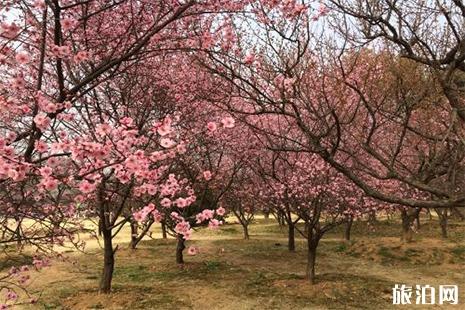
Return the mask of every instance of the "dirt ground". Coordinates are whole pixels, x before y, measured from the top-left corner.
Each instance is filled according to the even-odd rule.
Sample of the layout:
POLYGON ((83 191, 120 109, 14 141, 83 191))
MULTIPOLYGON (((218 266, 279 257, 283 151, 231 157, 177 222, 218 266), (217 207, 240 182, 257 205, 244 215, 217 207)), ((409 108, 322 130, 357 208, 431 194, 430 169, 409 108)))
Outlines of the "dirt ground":
POLYGON ((433 306, 434 309, 465 309, 465 223, 451 223, 450 238, 446 241, 441 239, 437 222, 425 220, 413 243, 405 244, 400 242, 400 224, 396 222, 380 221, 374 231, 369 231, 365 222, 358 222, 354 224, 352 245, 341 241, 342 233, 340 229, 330 233, 321 241, 317 259, 317 283, 311 286, 305 279, 306 256, 305 243, 302 238, 297 238, 297 252, 289 253, 286 247, 286 229, 281 229, 274 219, 259 218, 250 228, 251 240, 243 240, 240 225, 234 224, 232 219, 218 231, 202 230, 194 234, 193 240, 187 243, 200 247, 200 255, 185 257, 186 265, 178 266, 175 262, 175 239, 161 239, 160 229, 156 227, 153 234, 154 240, 144 240, 136 251, 128 249, 129 229, 122 230, 116 241, 118 247, 112 294, 101 295, 97 291, 102 262, 101 251, 97 242, 91 239, 87 240, 86 253, 66 250, 63 261, 55 260, 52 266, 36 274, 29 288, 40 296, 39 304, 32 306, 24 306, 23 309, 399 309, 426 309, 426 306, 392 306, 392 287, 396 284, 437 286, 444 284, 454 284, 460 286, 459 306, 433 306))

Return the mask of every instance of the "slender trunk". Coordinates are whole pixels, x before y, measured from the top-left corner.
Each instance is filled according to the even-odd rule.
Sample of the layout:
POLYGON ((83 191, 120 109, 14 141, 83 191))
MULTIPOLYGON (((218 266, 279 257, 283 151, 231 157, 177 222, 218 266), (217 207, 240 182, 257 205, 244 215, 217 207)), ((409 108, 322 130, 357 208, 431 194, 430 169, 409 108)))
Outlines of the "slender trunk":
POLYGON ((278 214, 278 222, 280 227, 284 227, 285 225, 285 220, 283 215, 282 214, 278 214))
POLYGON ((405 242, 411 242, 413 238, 412 224, 412 220, 407 211, 406 210, 402 210, 401 212, 402 222, 402 236, 401 240, 405 242))
POLYGON ((369 213, 369 217, 368 219, 369 223, 373 225, 377 222, 376 213, 374 210, 371 210, 369 213))
POLYGON ((349 216, 345 224, 344 237, 345 241, 350 242, 351 234, 351 230, 353 223, 353 216, 349 216))
POLYGON ((131 232, 131 237, 130 248, 133 250, 135 250, 138 242, 138 225, 136 221, 131 220, 130 224, 131 232))
POLYGON ((102 232, 104 244, 104 263, 102 275, 100 285, 100 292, 105 294, 110 293, 111 289, 111 285, 114 268, 115 261, 114 257, 115 251, 112 244, 112 234, 111 229, 103 228, 102 232))
POLYGON ((176 259, 176 263, 179 264, 184 264, 183 255, 183 251, 185 248, 185 241, 183 235, 179 234, 177 236, 176 259))
POLYGON ((308 280, 311 284, 315 284, 316 280, 315 279, 315 267, 317 251, 317 248, 319 240, 317 236, 313 234, 309 234, 307 243, 308 247, 307 260, 307 278, 308 280))
POLYGON ((288 224, 288 250, 292 252, 295 252, 295 226, 293 222, 291 220, 288 224))
POLYGON ((442 209, 444 210, 439 209, 435 209, 436 213, 438 214, 440 227, 441 229, 441 237, 447 239, 448 237, 447 227, 448 223, 448 218, 447 209, 442 209))
POLYGON ((264 217, 267 221, 269 218, 269 214, 271 213, 267 210, 265 211, 264 212, 264 217))
POLYGON ((248 230, 248 224, 241 222, 241 224, 243 228, 244 240, 249 240, 250 238, 250 236, 248 230))
POLYGON ((162 238, 164 239, 167 239, 167 235, 166 224, 163 220, 161 223, 162 234, 162 238))

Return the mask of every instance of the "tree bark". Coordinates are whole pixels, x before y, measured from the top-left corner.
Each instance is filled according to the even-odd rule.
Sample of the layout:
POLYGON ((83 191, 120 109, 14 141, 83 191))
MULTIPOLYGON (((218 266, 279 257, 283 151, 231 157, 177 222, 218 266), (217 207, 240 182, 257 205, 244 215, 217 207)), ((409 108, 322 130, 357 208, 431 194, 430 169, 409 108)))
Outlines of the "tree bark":
POLYGON ((241 224, 243 228, 244 240, 249 240, 250 238, 250 236, 248 230, 248 225, 241 222, 241 224))
POLYGON ((295 252, 295 226, 293 222, 291 220, 288 224, 288 250, 292 252, 295 252))
POLYGON ((415 217, 406 210, 401 210, 402 224, 402 235, 401 240, 405 242, 410 242, 414 239, 413 238, 412 224, 415 217))
POLYGON ((447 229, 448 223, 448 213, 447 209, 435 209, 439 219, 439 222, 441 230, 441 237, 447 239, 448 237, 448 233, 447 229))
POLYGON ((351 240, 351 230, 353 223, 353 216, 349 216, 345 224, 344 237, 345 241, 350 242, 351 240))
POLYGON ((183 251, 185 248, 185 241, 183 235, 179 234, 177 236, 176 259, 176 263, 179 264, 184 264, 183 255, 183 251))
POLYGON ((416 212, 415 221, 416 223, 416 227, 418 231, 420 228, 421 223, 420 222, 420 211, 418 212, 416 212))
POLYGON ((167 235, 166 224, 163 220, 161 223, 162 234, 162 238, 164 239, 167 239, 167 235))
POLYGON ((104 263, 102 275, 99 289, 101 293, 106 293, 104 294, 110 293, 111 289, 112 278, 114 269, 115 261, 114 257, 115 251, 112 244, 112 234, 111 230, 104 228, 102 232, 104 243, 104 263))
POLYGON ((372 210, 369 212, 369 216, 368 219, 369 223, 373 225, 377 222, 376 213, 374 210, 372 210))
POLYGON ((131 233, 131 237, 130 248, 133 250, 135 250, 138 242, 138 223, 133 220, 131 220, 130 223, 131 233))
POLYGON ((307 277, 308 281, 312 284, 316 284, 315 272, 315 268, 317 251, 317 247, 319 242, 319 238, 315 235, 313 234, 309 234, 307 242, 308 247, 307 262, 307 277))

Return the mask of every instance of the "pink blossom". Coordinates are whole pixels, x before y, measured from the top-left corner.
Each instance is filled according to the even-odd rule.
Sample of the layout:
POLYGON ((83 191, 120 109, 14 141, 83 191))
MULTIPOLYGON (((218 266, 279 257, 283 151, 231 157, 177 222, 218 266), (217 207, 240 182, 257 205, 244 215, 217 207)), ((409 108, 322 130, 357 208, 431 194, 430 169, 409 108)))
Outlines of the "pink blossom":
POLYGON ((171 128, 168 124, 164 124, 157 129, 157 133, 161 136, 165 136, 171 133, 171 128))
POLYGON ((212 177, 212 173, 208 170, 207 170, 203 172, 203 178, 207 181, 211 180, 212 177))
POLYGON ((77 63, 80 63, 89 60, 89 53, 85 51, 80 51, 76 53, 74 57, 74 61, 77 63))
POLYGON ((176 148, 177 152, 180 154, 185 154, 187 150, 185 144, 181 143, 182 144, 178 144, 176 148))
POLYGON ((133 212, 133 217, 135 221, 140 222, 138 223, 145 221, 146 218, 148 214, 142 210, 139 211, 134 213, 133 212))
POLYGON ((49 167, 49 166, 45 166, 39 169, 41 175, 45 177, 46 176, 50 176, 53 172, 52 168, 49 167))
POLYGON ((48 151, 48 146, 45 142, 38 140, 40 141, 36 141, 35 146, 36 150, 40 153, 44 153, 48 151))
POLYGON ((157 190, 156 186, 152 184, 148 184, 146 185, 147 193, 150 195, 155 195, 157 191, 157 190))
POLYGON ((235 125, 235 120, 231 117, 226 117, 221 120, 222 125, 226 128, 233 128, 235 125))
POLYGON ((194 256, 195 255, 199 253, 199 251, 198 247, 194 246, 189 246, 191 247, 188 247, 187 251, 188 255, 194 256))
POLYGON ((42 181, 42 185, 43 184, 45 189, 50 191, 56 189, 58 185, 58 181, 56 179, 49 177, 48 177, 42 181))
POLYGON ((175 232, 179 234, 185 235, 186 234, 190 231, 190 227, 191 228, 189 223, 183 220, 184 221, 179 222, 175 227, 175 232))
POLYGON ((45 113, 41 112, 34 117, 34 121, 37 127, 41 130, 45 130, 50 124, 50 120, 45 113))
POLYGON ((22 64, 26 64, 26 63, 30 62, 30 57, 28 53, 24 52, 20 52, 16 54, 15 59, 18 63, 22 64))
POLYGON ((63 30, 67 31, 70 30, 76 26, 77 22, 75 19, 68 17, 61 19, 61 25, 63 29, 63 30))
POLYGON ((180 208, 183 208, 187 206, 187 204, 186 199, 182 198, 178 198, 175 200, 175 204, 180 208))
POLYGON ((216 212, 219 216, 223 216, 226 212, 226 210, 222 207, 220 207, 216 209, 216 212))
POLYGON ((79 188, 79 190, 84 193, 90 193, 94 191, 96 187, 96 185, 97 184, 93 183, 88 182, 90 181, 84 180, 80 183, 79 188))
POLYGON ((208 227, 213 230, 218 228, 222 223, 222 222, 216 219, 211 219, 209 222, 208 227))
POLYGON ((0 34, 4 37, 8 39, 12 39, 16 37, 19 33, 20 29, 21 28, 14 23, 9 24, 4 22, 0 24, 0 34))
POLYGON ((174 146, 175 144, 176 143, 172 140, 168 138, 162 138, 160 141, 160 145, 164 148, 170 148, 174 146))
POLYGON ((43 0, 35 0, 33 4, 34 7, 38 9, 44 9, 46 8, 45 1, 43 0))
POLYGON ((172 203, 170 199, 168 198, 163 198, 160 202, 161 206, 165 208, 169 208, 170 207, 172 203))
POLYGON ((217 127, 216 123, 214 122, 208 122, 207 125, 207 129, 212 132, 216 131, 217 127))
POLYGON ((244 63, 249 65, 253 64, 253 63, 255 60, 255 55, 253 54, 248 54, 244 59, 244 63))

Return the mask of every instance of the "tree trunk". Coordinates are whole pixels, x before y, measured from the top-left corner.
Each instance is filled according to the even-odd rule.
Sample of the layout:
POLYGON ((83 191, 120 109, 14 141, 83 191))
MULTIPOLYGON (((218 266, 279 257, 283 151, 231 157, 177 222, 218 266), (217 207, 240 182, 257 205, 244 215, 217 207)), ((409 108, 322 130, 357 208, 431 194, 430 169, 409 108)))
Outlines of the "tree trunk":
POLYGON ((312 234, 310 234, 309 233, 307 245, 308 244, 307 265, 307 277, 308 281, 312 284, 315 284, 315 267, 317 251, 317 248, 319 240, 318 237, 312 234))
POLYGON ((138 223, 132 220, 130 222, 131 233, 131 237, 130 248, 133 250, 135 250, 138 242, 138 223))
POLYGON ((369 212, 369 216, 368 219, 369 223, 373 225, 377 222, 376 213, 374 210, 372 210, 369 212))
POLYGON ((241 222, 241 224, 243 228, 244 240, 249 240, 250 238, 250 236, 248 230, 248 224, 245 224, 241 222))
POLYGON ((408 210, 401 210, 402 224, 402 236, 401 240, 405 242, 411 242, 413 239, 412 222, 412 218, 407 211, 408 210))
POLYGON ((167 235, 166 224, 163 220, 161 223, 162 234, 162 238, 164 239, 167 239, 167 235))
POLYGON ((418 211, 417 213, 416 211, 415 221, 416 225, 416 229, 419 230, 420 228, 421 223, 420 222, 420 211, 418 211))
POLYGON ((349 216, 346 221, 345 225, 344 236, 345 241, 350 242, 351 234, 351 230, 353 223, 353 216, 349 216))
POLYGON ((271 213, 267 210, 265 211, 264 212, 264 217, 267 221, 269 218, 269 214, 271 213))
POLYGON ((286 222, 284 216, 281 211, 278 211, 275 216, 276 216, 276 218, 280 227, 281 228, 285 226, 286 222))
POLYGON ((288 223, 288 250, 292 252, 295 252, 295 226, 293 222, 292 221, 288 223))
POLYGON ((435 209, 439 219, 439 223, 441 228, 441 237, 447 239, 448 237, 447 227, 448 223, 448 218, 447 209, 435 209))
POLYGON ((177 235, 177 239, 176 258, 176 263, 179 264, 184 264, 183 255, 183 251, 185 248, 185 241, 183 235, 179 234, 177 235))
POLYGON ((104 242, 104 263, 102 275, 100 283, 100 289, 99 287, 100 292, 105 294, 110 293, 115 261, 114 257, 115 251, 112 245, 112 234, 111 230, 104 228, 102 231, 104 242))

